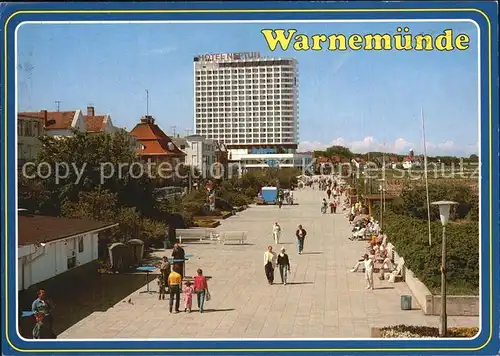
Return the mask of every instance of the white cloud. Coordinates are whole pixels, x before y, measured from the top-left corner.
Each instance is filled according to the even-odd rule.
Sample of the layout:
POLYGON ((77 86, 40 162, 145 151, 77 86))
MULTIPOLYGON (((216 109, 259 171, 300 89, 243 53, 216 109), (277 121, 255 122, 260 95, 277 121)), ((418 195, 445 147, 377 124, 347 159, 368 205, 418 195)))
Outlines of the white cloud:
POLYGON ((442 150, 445 151, 450 151, 454 149, 455 147, 455 145, 453 141, 446 141, 446 142, 438 144, 437 147, 442 150))
MULTIPOLYGON (((401 137, 392 142, 381 142, 372 136, 368 136, 363 139, 350 141, 340 137, 335 139, 329 143, 324 143, 316 141, 304 141, 299 144, 299 150, 304 152, 309 151, 325 149, 332 146, 342 146, 347 147, 352 151, 356 153, 365 153, 371 151, 380 151, 401 154, 406 154, 412 148, 416 154, 422 154, 422 144, 409 141, 401 137)), ((469 145, 462 147, 458 147, 451 139, 440 143, 435 144, 430 142, 426 142, 427 152, 429 155, 450 154, 466 154, 477 153, 477 145, 469 145)))
POLYGON ((396 152, 400 152, 402 151, 409 150, 413 145, 412 143, 402 138, 399 138, 395 140, 393 147, 396 152))

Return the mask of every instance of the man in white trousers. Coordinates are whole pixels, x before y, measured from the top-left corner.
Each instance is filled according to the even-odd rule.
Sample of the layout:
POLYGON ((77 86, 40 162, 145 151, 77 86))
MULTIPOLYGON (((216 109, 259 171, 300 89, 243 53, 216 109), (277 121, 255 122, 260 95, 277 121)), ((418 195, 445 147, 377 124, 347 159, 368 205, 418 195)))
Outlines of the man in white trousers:
POLYGON ((279 244, 280 237, 281 233, 281 228, 277 221, 275 222, 273 226, 273 236, 275 243, 275 244, 279 244))

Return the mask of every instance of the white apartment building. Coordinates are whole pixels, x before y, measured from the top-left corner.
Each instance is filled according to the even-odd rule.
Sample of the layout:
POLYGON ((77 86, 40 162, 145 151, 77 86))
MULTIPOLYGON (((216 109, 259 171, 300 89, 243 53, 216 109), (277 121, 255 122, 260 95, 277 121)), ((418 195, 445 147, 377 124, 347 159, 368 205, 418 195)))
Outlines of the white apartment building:
POLYGON ((286 159, 292 162, 296 162, 295 152, 298 146, 299 134, 298 115, 299 117, 298 76, 297 60, 288 58, 262 58, 258 52, 249 53, 215 54, 200 55, 194 58, 194 84, 195 100, 194 104, 195 120, 195 133, 225 144, 229 150, 230 160, 255 164, 255 168, 263 166, 261 160, 266 160, 270 154, 280 156, 276 159, 286 159))
POLYGON ((173 138, 171 139, 177 147, 186 154, 184 164, 192 167, 196 167, 204 177, 210 177, 215 174, 214 168, 212 167, 216 161, 216 144, 214 140, 208 139, 200 135, 188 135, 190 136, 173 138))

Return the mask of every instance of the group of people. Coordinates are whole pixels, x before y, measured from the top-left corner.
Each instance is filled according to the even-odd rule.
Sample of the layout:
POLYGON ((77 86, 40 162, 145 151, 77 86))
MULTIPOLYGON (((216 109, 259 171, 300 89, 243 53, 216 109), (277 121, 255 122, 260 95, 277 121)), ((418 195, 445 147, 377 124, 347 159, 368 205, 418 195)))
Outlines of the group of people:
POLYGON ((371 217, 366 223, 364 228, 370 231, 364 235, 366 236, 372 236, 367 246, 367 252, 363 254, 350 271, 351 272, 356 272, 361 268, 363 268, 366 281, 366 289, 374 290, 374 272, 378 265, 379 272, 379 279, 384 280, 385 272, 394 272, 395 268, 394 261, 393 245, 388 240, 388 238, 379 227, 378 223, 371 217))
MULTIPOLYGON (((264 268, 266 277, 270 285, 274 284, 274 272, 277 266, 280 272, 281 282, 283 285, 287 285, 288 274, 291 272, 290 261, 289 257, 284 247, 281 247, 279 255, 273 251, 273 247, 270 245, 264 255, 264 268)), ((295 233, 298 246, 298 254, 301 255, 304 248, 304 242, 308 232, 300 224, 295 233)), ((273 226, 273 237, 275 244, 280 244, 280 237, 282 232, 281 227, 278 222, 275 222, 273 226)))
POLYGON ((332 214, 336 214, 337 210, 338 203, 338 199, 336 197, 331 201, 327 201, 325 197, 322 201, 321 210, 322 214, 326 214, 328 210, 328 206, 330 209, 330 213, 332 214))
POLYGON ((368 210, 366 206, 364 206, 361 202, 357 202, 357 203, 351 205, 348 215, 349 219, 349 222, 352 223, 356 217, 362 214, 367 214, 368 210))
POLYGON ((192 312, 192 303, 193 295, 196 294, 199 311, 203 314, 205 300, 209 300, 210 296, 208 289, 207 280, 201 269, 197 269, 197 276, 193 277, 193 283, 188 280, 183 283, 184 275, 184 265, 185 253, 181 246, 176 243, 172 253, 173 261, 172 265, 165 255, 158 266, 160 273, 157 279, 159 299, 164 300, 167 293, 169 294, 169 309, 170 313, 174 312, 179 313, 180 305, 181 291, 184 297, 184 312, 192 312), (174 306, 175 299, 175 308, 174 306))

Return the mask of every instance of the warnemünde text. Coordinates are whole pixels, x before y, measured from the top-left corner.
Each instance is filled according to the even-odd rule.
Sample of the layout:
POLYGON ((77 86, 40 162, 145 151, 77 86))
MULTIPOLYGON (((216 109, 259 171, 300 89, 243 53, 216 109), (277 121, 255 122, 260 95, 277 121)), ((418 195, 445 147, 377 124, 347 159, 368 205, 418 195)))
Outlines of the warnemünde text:
POLYGON ((435 50, 442 51, 465 50, 469 49, 470 43, 470 37, 466 34, 462 33, 455 35, 452 29, 446 29, 440 34, 436 36, 429 34, 421 34, 411 35, 409 27, 397 27, 395 34, 352 34, 348 35, 340 34, 318 34, 310 35, 298 33, 296 29, 262 29, 261 31, 270 50, 275 51, 279 45, 282 50, 308 51, 309 50, 317 51, 326 50, 332 51, 361 50, 376 50, 374 51, 389 50, 408 51, 412 50, 419 51, 431 51, 435 50))

